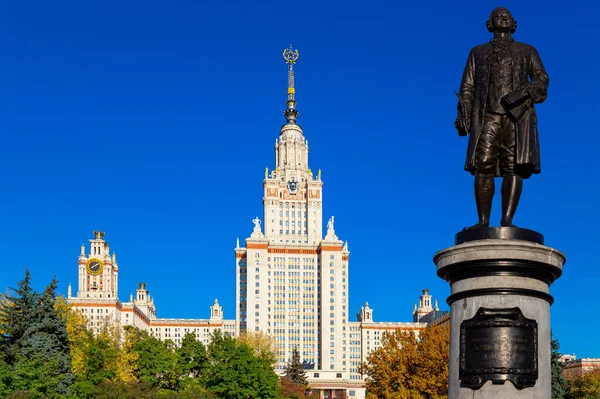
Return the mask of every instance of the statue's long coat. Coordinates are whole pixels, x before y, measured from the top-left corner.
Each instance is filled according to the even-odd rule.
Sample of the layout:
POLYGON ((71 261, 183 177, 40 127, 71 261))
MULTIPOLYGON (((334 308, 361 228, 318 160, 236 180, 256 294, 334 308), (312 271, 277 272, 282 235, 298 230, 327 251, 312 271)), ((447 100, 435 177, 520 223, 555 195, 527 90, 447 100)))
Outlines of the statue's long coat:
MULTIPOLYGON (((494 55, 491 42, 474 47, 470 52, 461 83, 460 92, 466 111, 470 117, 469 140, 465 170, 475 173, 475 151, 483 126, 483 120, 486 104, 491 62, 494 55)), ((542 103, 546 98, 549 79, 536 49, 532 46, 515 41, 511 45, 510 50, 512 59, 513 79, 513 90, 521 90, 530 98, 532 103, 542 103)), ((540 173, 540 156, 537 126, 537 119, 534 107, 531 106, 515 126, 516 130, 515 171, 524 177, 528 177, 533 173, 540 173)))

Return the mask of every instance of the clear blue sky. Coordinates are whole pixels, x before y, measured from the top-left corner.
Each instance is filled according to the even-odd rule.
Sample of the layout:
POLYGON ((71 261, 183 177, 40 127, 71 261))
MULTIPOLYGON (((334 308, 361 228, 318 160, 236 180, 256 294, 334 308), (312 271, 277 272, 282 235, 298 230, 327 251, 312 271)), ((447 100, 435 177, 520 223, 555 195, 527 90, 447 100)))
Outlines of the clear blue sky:
MULTIPOLYGON (((254 216, 262 216, 262 182, 265 166, 274 167, 273 147, 283 120, 286 95, 286 67, 280 52, 291 43, 300 50, 296 79, 299 121, 310 144, 310 167, 323 170, 325 219, 335 215, 337 236, 350 242, 350 304, 354 314, 368 300, 378 321, 408 321, 421 289, 429 287, 444 309, 448 285, 436 276, 432 256, 438 250, 453 244, 453 234, 476 221, 471 176, 462 170, 467 142, 454 131, 456 91, 470 47, 490 40, 484 22, 497 3, 485 1, 390 2, 122 1, 3 2, 0 13, 0 287, 14 286, 28 266, 39 290, 56 274, 63 294, 69 282, 76 283, 79 245, 91 238, 93 229, 104 230, 120 264, 120 297, 125 301, 140 281, 146 282, 156 300, 159 317, 206 318, 213 299, 218 297, 228 318, 235 318, 234 239, 249 236, 254 216)), ((515 39, 535 45, 550 75, 549 99, 538 107, 543 173, 526 182, 516 224, 543 232, 547 244, 565 252, 568 258, 563 277, 553 285, 552 327, 565 352, 600 358, 598 304, 598 240, 599 108, 597 4, 566 3, 552 6, 546 1, 506 1, 519 23, 515 39)), ((499 201, 496 197, 493 222, 499 222, 499 201)))

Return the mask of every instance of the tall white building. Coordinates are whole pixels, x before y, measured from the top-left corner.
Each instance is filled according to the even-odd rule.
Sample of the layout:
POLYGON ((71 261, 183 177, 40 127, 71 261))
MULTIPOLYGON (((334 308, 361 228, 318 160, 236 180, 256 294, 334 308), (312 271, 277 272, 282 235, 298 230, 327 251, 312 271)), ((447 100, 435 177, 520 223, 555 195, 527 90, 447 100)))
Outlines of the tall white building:
POLYGON ((286 120, 275 143, 275 167, 270 173, 266 169, 263 184, 263 229, 259 218, 254 219, 254 231, 245 241, 245 247, 235 247, 236 265, 236 333, 244 330, 265 332, 274 336, 278 361, 275 369, 281 372, 291 357, 293 349, 298 349, 303 360, 318 370, 344 371, 347 367, 348 311, 348 248, 335 234, 333 216, 328 220, 325 238, 322 234, 323 185, 320 172, 315 176, 309 166, 309 146, 302 129, 296 122, 299 113, 296 108, 293 67, 298 53, 290 49, 284 52, 288 67, 288 91, 287 108, 284 113, 286 120))

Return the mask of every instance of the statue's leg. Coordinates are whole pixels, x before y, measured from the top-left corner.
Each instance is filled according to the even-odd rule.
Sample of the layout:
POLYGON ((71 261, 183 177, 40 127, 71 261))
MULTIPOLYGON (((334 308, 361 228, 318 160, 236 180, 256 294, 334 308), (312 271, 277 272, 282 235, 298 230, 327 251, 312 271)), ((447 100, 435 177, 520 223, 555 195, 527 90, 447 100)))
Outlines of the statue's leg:
POLYGON ((485 227, 489 227, 492 202, 495 190, 494 178, 500 155, 500 148, 497 136, 501 129, 500 120, 500 115, 487 113, 484 115, 483 128, 476 147, 475 164, 476 168, 474 190, 478 216, 478 223, 472 226, 465 228, 465 230, 485 227))
POLYGON ((495 190, 494 177, 476 176, 474 185, 475 197, 479 222, 476 224, 465 229, 474 229, 484 227, 489 227, 490 217, 492 205, 492 202, 495 190))
POLYGON ((504 227, 515 227, 512 223, 520 198, 522 191, 522 177, 520 176, 513 175, 504 177, 503 179, 501 191, 502 197, 502 218, 500 224, 504 227))
POLYGON ((500 224, 504 227, 515 227, 512 222, 517 209, 522 191, 523 180, 521 176, 515 174, 514 168, 515 164, 515 125, 506 115, 502 119, 501 167, 503 178, 501 191, 502 197, 502 216, 500 224))

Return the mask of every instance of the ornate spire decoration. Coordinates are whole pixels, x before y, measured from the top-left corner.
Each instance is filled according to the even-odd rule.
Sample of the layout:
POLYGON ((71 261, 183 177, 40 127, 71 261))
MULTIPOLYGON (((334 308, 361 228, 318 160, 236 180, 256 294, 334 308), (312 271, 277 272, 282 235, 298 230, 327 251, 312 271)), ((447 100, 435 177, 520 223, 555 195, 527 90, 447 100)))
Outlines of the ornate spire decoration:
POLYGON ((102 231, 94 230, 94 235, 96 240, 103 240, 105 233, 102 231))
POLYGON ((293 50, 291 43, 289 49, 285 49, 283 52, 283 57, 288 65, 288 98, 286 104, 287 108, 284 112, 284 117, 285 115, 288 124, 295 124, 299 113, 296 109, 295 93, 294 82, 294 75, 293 66, 297 61, 299 57, 299 53, 298 50, 293 50))

